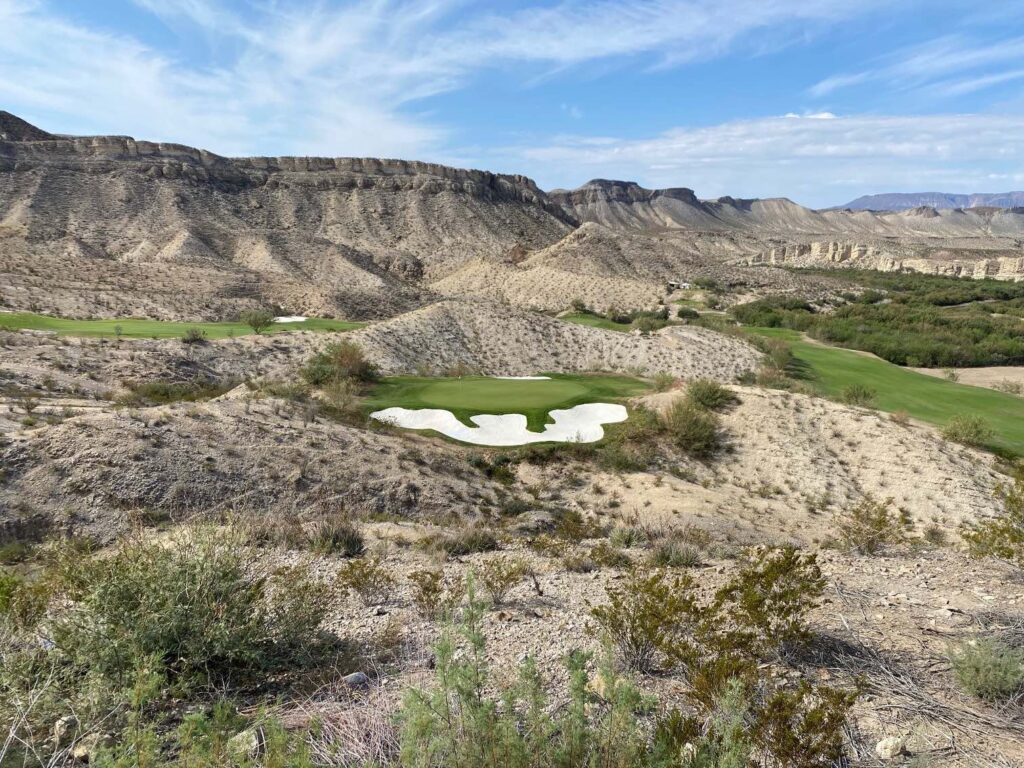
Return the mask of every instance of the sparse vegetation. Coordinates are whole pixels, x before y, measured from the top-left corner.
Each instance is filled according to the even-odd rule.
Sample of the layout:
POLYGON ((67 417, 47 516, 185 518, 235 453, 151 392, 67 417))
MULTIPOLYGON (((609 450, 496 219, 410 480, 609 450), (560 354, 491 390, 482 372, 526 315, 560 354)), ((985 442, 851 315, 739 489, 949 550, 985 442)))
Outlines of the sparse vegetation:
POLYGON ((872 389, 862 384, 855 383, 844 387, 840 395, 841 401, 848 405, 864 407, 870 407, 874 401, 877 393, 872 389))
POLYGON ((244 312, 240 315, 239 320, 250 328, 254 333, 259 334, 271 327, 274 323, 274 313, 264 310, 252 310, 244 312))
POLYGON ((982 447, 993 439, 994 432, 984 419, 976 415, 957 415, 950 419, 942 432, 944 437, 949 440, 973 447, 982 447))
POLYGON ((1002 506, 1002 514, 996 518, 967 524, 961 529, 961 535, 967 543, 970 551, 976 557, 992 556, 1014 565, 1018 568, 1024 569, 1024 470, 1018 469, 1012 484, 1005 484, 997 488, 996 495, 1002 506))
POLYGON ((510 591, 521 582, 528 572, 528 566, 523 560, 503 555, 498 555, 483 562, 477 569, 476 574, 482 587, 495 606, 500 606, 504 603, 510 591))
POLYGON ((973 696, 994 703, 1002 703, 1020 698, 1024 693, 1024 649, 1013 647, 999 640, 991 638, 981 638, 959 644, 952 649, 949 656, 954 673, 961 687, 973 696))
POLYGON ((866 555, 876 555, 888 548, 902 544, 906 538, 905 527, 898 514, 891 509, 893 499, 878 500, 868 494, 857 504, 841 515, 836 523, 840 542, 847 549, 866 555))
POLYGON ((666 434, 679 449, 688 455, 700 459, 709 459, 724 448, 724 444, 718 419, 715 414, 688 401, 677 401, 663 414, 662 421, 666 434))
POLYGON ((354 593, 365 605, 377 605, 387 601, 391 590, 397 580, 380 556, 367 556, 362 558, 347 560, 339 570, 337 576, 337 584, 340 589, 354 593))
POLYGON ((338 382, 347 381, 366 383, 375 381, 378 377, 377 369, 367 360, 360 346, 348 341, 339 341, 328 345, 309 360, 302 370, 302 376, 311 385, 319 387, 338 382))
POLYGON ((739 397, 733 391, 710 379, 697 379, 687 384, 686 393, 687 400, 698 407, 713 411, 720 410, 739 401, 739 397))

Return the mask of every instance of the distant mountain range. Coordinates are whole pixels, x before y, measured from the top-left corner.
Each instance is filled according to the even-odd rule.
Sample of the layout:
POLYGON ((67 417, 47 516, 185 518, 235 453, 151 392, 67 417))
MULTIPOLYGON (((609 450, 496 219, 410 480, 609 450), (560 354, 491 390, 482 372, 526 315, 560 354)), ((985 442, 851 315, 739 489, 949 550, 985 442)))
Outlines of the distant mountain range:
POLYGON ((887 193, 863 196, 836 208, 856 210, 895 211, 910 209, 924 206, 940 209, 991 207, 1002 208, 1024 207, 1024 190, 1011 192, 962 194, 935 192, 909 193, 887 193))

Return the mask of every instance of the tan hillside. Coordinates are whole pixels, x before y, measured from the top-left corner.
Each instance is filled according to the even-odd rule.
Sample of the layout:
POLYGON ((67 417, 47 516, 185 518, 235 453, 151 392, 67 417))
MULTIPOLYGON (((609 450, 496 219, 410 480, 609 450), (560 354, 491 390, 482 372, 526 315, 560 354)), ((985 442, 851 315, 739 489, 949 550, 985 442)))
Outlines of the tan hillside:
POLYGON ((761 354, 745 342, 699 327, 671 327, 650 335, 627 334, 576 325, 558 319, 487 301, 443 301, 352 333, 347 337, 361 346, 372 361, 388 374, 430 371, 439 374, 458 367, 487 375, 531 375, 540 372, 612 371, 650 374, 665 372, 686 378, 703 376, 728 381, 759 365, 761 354))

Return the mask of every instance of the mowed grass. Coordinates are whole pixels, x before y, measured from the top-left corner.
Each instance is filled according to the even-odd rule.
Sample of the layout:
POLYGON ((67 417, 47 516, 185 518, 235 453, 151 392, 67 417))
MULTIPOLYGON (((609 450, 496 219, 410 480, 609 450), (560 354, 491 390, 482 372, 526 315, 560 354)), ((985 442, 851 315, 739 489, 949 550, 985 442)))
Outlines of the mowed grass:
POLYGON ((539 432, 549 420, 548 415, 551 410, 569 408, 583 403, 598 402, 611 402, 648 391, 650 384, 630 376, 597 374, 586 375, 546 374, 551 376, 551 380, 514 380, 475 376, 455 378, 393 377, 382 379, 368 394, 364 404, 370 412, 396 406, 412 409, 434 408, 449 410, 467 426, 474 426, 469 417, 474 415, 519 413, 527 415, 528 429, 539 432))
MULTIPOLYGON (((241 321, 219 322, 180 322, 130 318, 116 319, 78 320, 31 313, 13 313, 0 313, 0 328, 15 330, 33 330, 53 332, 60 335, 99 337, 148 338, 181 338, 189 329, 200 329, 210 340, 252 334, 253 330, 241 321)), ((366 323, 320 318, 310 318, 304 321, 291 323, 276 323, 262 333, 276 333, 301 330, 310 331, 345 331, 363 327, 366 323)))
POLYGON ((632 330, 632 325, 627 323, 617 323, 607 318, 586 313, 572 313, 560 317, 560 319, 577 324, 614 331, 625 332, 632 330))
POLYGON ((823 346, 806 341, 799 333, 791 330, 758 328, 750 331, 784 340, 790 344, 796 361, 796 374, 824 394, 837 397, 850 384, 862 384, 876 391, 873 406, 888 412, 904 411, 916 419, 942 427, 957 415, 975 415, 981 417, 994 430, 995 436, 988 448, 1024 456, 1024 398, 984 388, 960 384, 914 372, 875 357, 840 348, 823 346))

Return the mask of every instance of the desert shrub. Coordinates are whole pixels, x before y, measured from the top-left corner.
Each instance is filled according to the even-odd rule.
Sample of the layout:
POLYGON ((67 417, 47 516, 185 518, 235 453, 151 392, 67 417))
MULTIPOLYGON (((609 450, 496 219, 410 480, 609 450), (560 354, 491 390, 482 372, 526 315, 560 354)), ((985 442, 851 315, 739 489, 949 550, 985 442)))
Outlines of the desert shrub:
POLYGON ((656 544, 650 554, 650 562, 652 566, 662 568, 666 567, 673 568, 688 568, 699 567, 703 561, 701 550, 691 544, 673 539, 669 539, 656 544))
POLYGON ((251 310, 242 313, 239 317, 240 321, 251 328, 256 334, 260 334, 272 326, 274 322, 274 313, 264 310, 251 310))
POLYGON ((495 606, 503 605, 510 591, 523 580, 529 570, 527 563, 520 559, 507 556, 499 555, 486 560, 477 567, 476 576, 480 584, 495 606))
POLYGON ((665 413, 663 417, 664 429, 674 444, 686 454, 699 459, 708 459, 723 449, 723 441, 719 426, 718 418, 712 413, 687 401, 676 401, 665 413))
POLYGON ((632 320, 631 327, 643 333, 650 333, 665 327, 668 324, 666 320, 656 317, 646 316, 640 316, 632 320))
POLYGON ((712 379, 697 379, 687 384, 686 395, 687 400, 696 406, 713 411, 721 409, 739 401, 738 395, 712 379))
POLYGON ((910 414, 904 410, 892 412, 889 417, 892 422, 901 426, 907 426, 910 422, 910 414))
POLYGON ((781 650, 794 650, 809 641, 811 633, 806 621, 806 614, 815 607, 825 588, 825 582, 814 554, 803 554, 792 546, 773 549, 752 550, 743 557, 738 571, 715 595, 712 612, 721 614, 733 628, 731 642, 742 644, 759 656, 772 655, 781 650))
POLYGON ((959 415, 952 417, 942 431, 943 436, 949 440, 973 447, 980 447, 992 440, 994 433, 991 427, 981 417, 973 415, 959 415))
POLYGON ((599 567, 616 568, 630 568, 633 564, 632 560, 625 552, 605 541, 600 541, 590 548, 588 557, 592 561, 599 567))
POLYGON ((674 386, 677 379, 674 375, 664 372, 660 372, 655 374, 652 381, 655 392, 664 392, 670 390, 674 386))
POLYGON ((1011 485, 1000 485, 996 490, 996 497, 1002 505, 1002 514, 994 519, 968 524, 961 530, 961 535, 968 544, 969 552, 976 557, 992 556, 1014 565, 1018 568, 1024 568, 1024 469, 1019 469, 1011 485))
POLYGON ((516 478, 516 456, 502 453, 491 457, 479 454, 471 454, 468 458, 469 464, 489 478, 507 485, 513 483, 516 478))
POLYGON ((557 537, 571 541, 579 541, 587 539, 600 538, 607 535, 607 528, 594 518, 587 516, 575 509, 567 509, 560 512, 557 516, 553 534, 557 537))
POLYGON ((701 316, 697 311, 689 307, 684 306, 680 306, 676 313, 677 318, 685 320, 697 319, 701 316))
POLYGON ((878 500, 868 494, 859 503, 842 514, 837 521, 837 528, 840 543, 848 549, 866 555, 875 555, 889 547, 899 545, 905 541, 905 526, 897 513, 891 510, 893 499, 878 500))
POLYGON ((756 712, 751 730, 752 741, 772 756, 776 765, 791 768, 817 768, 821 766, 847 764, 841 759, 844 741, 844 731, 850 710, 858 693, 802 681, 793 688, 777 687, 766 694, 763 702, 756 712))
POLYGON ((547 684, 532 658, 522 663, 515 685, 496 693, 489 672, 482 625, 483 605, 475 599, 471 588, 469 601, 459 625, 447 632, 435 647, 435 680, 432 688, 408 690, 400 716, 401 738, 400 764, 405 768, 534 768, 538 766, 612 766, 636 768, 655 767, 654 756, 670 752, 659 733, 651 744, 640 718, 646 704, 635 688, 617 676, 612 665, 602 660, 598 674, 600 697, 588 685, 587 667, 591 657, 574 651, 565 660, 569 678, 569 702, 553 709, 545 692, 547 684))
POLYGON ((451 614, 462 599, 465 593, 465 586, 461 579, 446 586, 443 571, 439 569, 425 569, 412 572, 408 577, 412 587, 412 601, 422 615, 429 619, 442 618, 451 614))
POLYGON ((614 645, 623 662, 628 668, 640 672, 651 672, 667 662, 666 652, 679 632, 695 619, 696 602, 692 596, 694 582, 687 576, 669 576, 659 570, 650 574, 632 573, 621 583, 606 587, 608 604, 592 608, 591 613, 598 625, 614 645))
POLYGON ((984 638, 960 644, 950 651, 950 661, 955 675, 960 685, 971 695, 990 702, 1002 702, 1020 697, 1024 692, 1024 649, 1016 648, 996 639, 984 638))
POLYGON ((348 518, 334 517, 316 522, 309 533, 309 544, 311 549, 319 554, 326 555, 338 554, 347 558, 357 557, 363 554, 365 550, 365 540, 356 526, 348 518))
POLYGON ((450 557, 461 557, 472 554, 493 551, 499 549, 499 542, 493 531, 485 527, 476 525, 445 533, 439 536, 428 536, 421 540, 420 546, 428 550, 439 551, 450 557))
POLYGON ((866 407, 870 407, 876 396, 876 391, 866 385, 854 383, 847 386, 840 392, 840 398, 842 402, 848 405, 866 407))
POLYGON ((337 573, 337 585, 342 589, 356 594, 365 605, 375 605, 386 602, 395 583, 394 577, 381 558, 377 557, 366 557, 347 561, 337 573))
POLYGON ((22 541, 11 541, 4 544, 0 545, 0 565, 14 565, 23 562, 31 557, 35 548, 31 543, 22 541))
POLYGON ((367 360, 361 348, 355 343, 348 341, 340 341, 329 344, 310 359, 301 370, 301 375, 310 385, 320 387, 333 381, 346 380, 365 383, 374 381, 379 377, 375 366, 367 360))
POLYGON ((229 679, 234 683, 270 669, 297 663, 313 648, 330 600, 329 586, 315 580, 306 566, 280 568, 242 542, 236 534, 195 527, 174 534, 169 542, 155 543, 134 539, 121 543, 111 555, 82 557, 78 552, 58 553, 47 575, 55 606, 67 605, 56 612, 51 637, 60 656, 74 669, 112 681, 115 685, 129 685, 141 666, 174 682, 180 687, 218 685, 229 679))
POLYGON ((610 536, 610 543, 618 547, 630 548, 644 545, 647 541, 647 536, 643 529, 633 526, 621 526, 614 529, 610 536))
POLYGON ((185 331, 181 338, 182 343, 186 345, 196 345, 205 344, 207 341, 207 334, 203 329, 197 328, 190 328, 185 331))
POLYGON ((205 400, 220 396, 234 387, 238 382, 234 380, 199 380, 188 382, 178 382, 159 380, 132 382, 127 385, 129 394, 118 399, 120 405, 154 405, 178 402, 191 402, 205 400))

